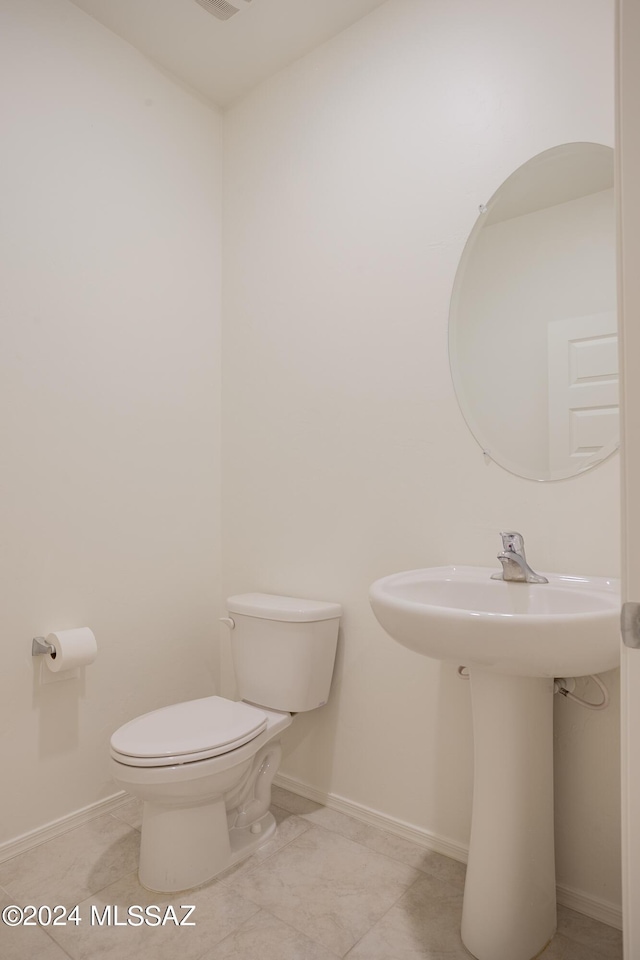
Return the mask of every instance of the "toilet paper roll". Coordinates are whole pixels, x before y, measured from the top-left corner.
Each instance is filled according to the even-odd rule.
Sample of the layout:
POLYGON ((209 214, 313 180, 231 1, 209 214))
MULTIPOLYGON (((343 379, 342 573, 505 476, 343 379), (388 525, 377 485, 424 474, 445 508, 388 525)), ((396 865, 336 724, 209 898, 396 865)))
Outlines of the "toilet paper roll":
POLYGON ((45 655, 45 660, 49 669, 53 672, 66 671, 91 664, 97 657, 97 645, 95 637, 91 629, 87 627, 81 627, 50 633, 45 639, 54 646, 54 651, 45 655))

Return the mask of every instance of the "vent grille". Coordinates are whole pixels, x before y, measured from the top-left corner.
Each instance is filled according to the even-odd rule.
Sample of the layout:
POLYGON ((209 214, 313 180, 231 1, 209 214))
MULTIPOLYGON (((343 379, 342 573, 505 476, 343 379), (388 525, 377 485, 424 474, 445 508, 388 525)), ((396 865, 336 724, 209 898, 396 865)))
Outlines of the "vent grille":
POLYGON ((199 5, 219 19, 225 21, 229 19, 239 12, 238 8, 234 6, 226 0, 195 0, 199 5))

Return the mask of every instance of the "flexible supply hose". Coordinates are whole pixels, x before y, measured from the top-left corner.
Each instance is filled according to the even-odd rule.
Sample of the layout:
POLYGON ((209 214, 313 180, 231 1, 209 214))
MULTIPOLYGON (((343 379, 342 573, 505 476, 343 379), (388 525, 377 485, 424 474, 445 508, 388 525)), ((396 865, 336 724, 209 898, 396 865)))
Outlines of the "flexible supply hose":
POLYGON ((602 710, 609 706, 609 695, 607 687, 601 679, 595 675, 591 675, 586 679, 592 679, 600 689, 602 693, 602 700, 598 703, 593 703, 575 695, 563 687, 558 687, 558 693, 568 699, 570 699, 587 708, 595 710, 602 710))

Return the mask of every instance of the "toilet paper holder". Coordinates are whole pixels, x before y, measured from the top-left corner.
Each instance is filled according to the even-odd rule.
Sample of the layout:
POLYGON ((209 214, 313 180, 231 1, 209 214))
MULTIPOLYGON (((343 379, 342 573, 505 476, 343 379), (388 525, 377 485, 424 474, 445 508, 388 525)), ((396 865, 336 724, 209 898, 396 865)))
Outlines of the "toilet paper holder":
POLYGON ((56 650, 53 644, 49 642, 43 637, 36 637, 32 639, 32 657, 51 654, 52 658, 56 658, 56 650))

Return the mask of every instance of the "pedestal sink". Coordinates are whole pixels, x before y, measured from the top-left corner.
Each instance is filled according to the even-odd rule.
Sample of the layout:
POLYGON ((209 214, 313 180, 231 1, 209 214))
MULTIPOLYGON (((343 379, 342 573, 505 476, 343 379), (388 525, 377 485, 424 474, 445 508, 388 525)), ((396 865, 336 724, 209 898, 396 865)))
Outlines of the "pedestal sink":
POLYGON ((614 668, 619 664, 619 582, 611 579, 575 577, 547 574, 548 584, 516 583, 490 579, 496 568, 448 566, 397 573, 377 581, 370 587, 370 602, 378 622, 395 641, 425 656, 467 666, 471 680, 474 738, 474 790, 471 834, 461 933, 464 944, 476 960, 532 960, 553 937, 556 927, 556 905, 553 822, 553 678, 594 674, 614 668))

